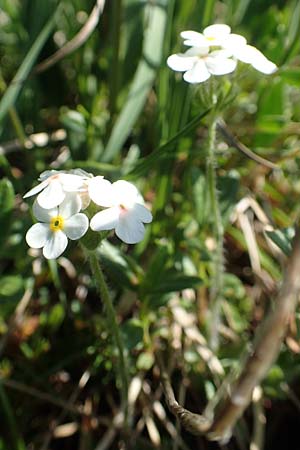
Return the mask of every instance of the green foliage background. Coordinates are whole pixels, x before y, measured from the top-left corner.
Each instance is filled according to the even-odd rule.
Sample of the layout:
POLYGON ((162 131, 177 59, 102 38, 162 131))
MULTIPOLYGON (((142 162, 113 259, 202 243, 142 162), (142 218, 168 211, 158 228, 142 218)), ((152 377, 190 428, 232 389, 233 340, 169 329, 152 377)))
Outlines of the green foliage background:
MULTIPOLYGON (((299 53, 300 1, 234 0, 162 0, 158 1, 108 0, 96 29, 81 47, 46 71, 37 74, 34 67, 77 34, 95 5, 91 0, 0 0, 0 175, 0 374, 0 450, 124 448, 123 438, 114 420, 119 408, 118 380, 115 379, 116 353, 88 266, 77 243, 69 244, 67 252, 56 261, 48 262, 26 245, 25 235, 32 222, 29 206, 22 198, 43 170, 81 168, 114 181, 123 178, 135 183, 152 209, 154 219, 143 242, 130 248, 112 236, 100 246, 99 252, 117 312, 132 377, 141 381, 141 390, 132 408, 133 429, 128 448, 220 448, 202 438, 195 438, 180 430, 173 417, 159 415, 157 404, 166 409, 160 386, 155 352, 163 349, 176 392, 191 410, 201 412, 230 368, 237 367, 280 282, 285 261, 278 248, 288 252, 289 234, 299 218, 300 57, 299 53), (211 209, 208 201, 205 174, 207 110, 196 87, 188 85, 165 65, 167 56, 182 49, 179 32, 189 29, 199 31, 215 21, 228 24, 279 66, 278 72, 267 77, 244 65, 222 85, 224 97, 230 92, 230 101, 222 116, 230 129, 249 148, 278 165, 278 170, 271 170, 248 159, 218 135, 218 183, 225 236, 226 271, 222 317, 221 341, 215 366, 202 356, 209 350, 206 341, 210 318, 208 296, 213 250, 211 209), (272 247, 266 235, 266 225, 255 209, 245 213, 255 234, 259 250, 260 270, 255 273, 240 223, 233 220, 233 209, 242 198, 251 198, 278 234, 269 236, 280 246, 272 247), (105 448, 103 439, 111 429, 111 441, 105 448), (196 337, 186 332, 191 325, 196 328, 196 337)), ((291 324, 280 356, 263 385, 263 404, 267 412, 266 442, 260 448, 275 449, 279 441, 276 427, 286 427, 287 417, 291 423, 285 439, 289 439, 299 424, 299 402, 297 389, 300 367, 299 317, 298 312, 291 324)), ((249 448, 255 412, 250 407, 226 449, 249 448)))

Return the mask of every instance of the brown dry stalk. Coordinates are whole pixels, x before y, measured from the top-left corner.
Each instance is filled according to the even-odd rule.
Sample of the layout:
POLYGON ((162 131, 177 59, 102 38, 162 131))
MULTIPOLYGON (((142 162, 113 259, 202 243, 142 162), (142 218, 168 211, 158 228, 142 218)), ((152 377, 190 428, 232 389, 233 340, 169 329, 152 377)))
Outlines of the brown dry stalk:
POLYGON ((97 0, 95 5, 88 19, 84 25, 76 35, 62 47, 49 57, 34 67, 33 73, 40 73, 48 69, 65 57, 79 48, 83 44, 84 44, 96 27, 99 21, 100 16, 104 8, 105 0, 97 0))
POLYGON ((288 260, 282 285, 274 302, 264 321, 258 329, 254 340, 253 349, 246 359, 236 382, 228 387, 226 400, 217 404, 215 416, 211 421, 201 415, 192 413, 184 408, 176 401, 169 377, 163 365, 159 362, 161 369, 161 379, 168 406, 170 410, 188 430, 195 434, 203 434, 210 440, 224 441, 230 437, 233 428, 250 402, 252 397, 253 389, 263 380, 279 353, 289 320, 295 309, 300 291, 300 233, 298 229, 293 242, 292 252, 288 260))
POLYGON ((217 126, 218 131, 221 133, 229 145, 235 148, 247 156, 247 157, 264 166, 273 169, 279 169, 279 166, 272 162, 267 160, 264 158, 256 154, 236 138, 230 130, 227 125, 222 119, 218 119, 217 126))

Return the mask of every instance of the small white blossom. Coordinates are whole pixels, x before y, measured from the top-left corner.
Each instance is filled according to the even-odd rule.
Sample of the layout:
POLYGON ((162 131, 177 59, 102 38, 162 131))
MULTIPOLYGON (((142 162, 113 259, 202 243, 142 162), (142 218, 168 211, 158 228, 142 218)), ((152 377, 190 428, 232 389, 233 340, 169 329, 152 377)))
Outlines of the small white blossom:
POLYGON ((234 71, 237 65, 238 60, 249 64, 257 70, 265 74, 269 74, 273 73, 277 70, 277 66, 265 57, 262 52, 247 43, 246 39, 240 35, 232 33, 230 27, 224 24, 216 24, 205 28, 202 33, 189 30, 181 33, 185 45, 190 47, 186 52, 171 55, 167 60, 168 67, 176 71, 185 72, 183 79, 190 83, 198 83, 206 81, 212 75, 223 75, 228 74, 234 71))
POLYGON ((48 259, 54 259, 60 256, 67 247, 68 239, 75 240, 80 239, 87 231, 89 224, 87 216, 83 213, 79 213, 81 206, 81 202, 78 196, 74 193, 68 193, 64 198, 61 204, 57 207, 45 209, 41 207, 36 199, 33 205, 33 213, 39 222, 30 227, 26 235, 26 240, 29 246, 36 249, 43 248, 43 255, 48 259))
POLYGON ((95 214, 90 223, 91 229, 95 231, 110 230, 115 229, 116 234, 124 243, 133 244, 139 242, 144 238, 145 230, 143 223, 150 223, 152 220, 152 215, 148 209, 142 204, 143 200, 137 188, 129 182, 122 180, 112 183, 100 177, 94 177, 89 184, 89 193, 92 200, 98 205, 107 208, 95 214))
POLYGON ((64 200, 67 193, 76 192, 79 196, 87 192, 87 183, 91 176, 91 175, 80 169, 76 169, 68 173, 63 171, 50 170, 42 173, 39 178, 40 183, 24 195, 25 198, 38 194, 37 201, 40 206, 45 209, 51 209, 61 204, 64 200))

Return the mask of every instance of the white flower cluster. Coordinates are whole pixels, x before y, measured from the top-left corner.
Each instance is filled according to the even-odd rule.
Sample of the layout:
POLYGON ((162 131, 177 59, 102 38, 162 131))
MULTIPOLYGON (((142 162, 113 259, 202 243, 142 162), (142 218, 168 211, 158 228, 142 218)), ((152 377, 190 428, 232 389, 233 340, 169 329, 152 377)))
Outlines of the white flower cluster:
POLYGON ((200 83, 206 81, 212 75, 222 75, 232 73, 236 68, 238 60, 249 64, 259 71, 265 74, 269 74, 273 73, 277 70, 277 66, 269 60, 255 47, 247 44, 246 39, 240 35, 231 33, 231 29, 228 25, 222 24, 215 24, 205 28, 202 33, 191 31, 184 31, 180 34, 184 41, 184 45, 190 47, 186 52, 171 55, 167 60, 168 66, 175 71, 185 72, 183 76, 184 80, 190 83, 200 83))
POLYGON ((115 229, 116 234, 124 243, 133 244, 142 240, 145 232, 144 223, 152 222, 152 214, 143 204, 143 199, 134 185, 124 180, 120 180, 112 183, 101 176, 94 176, 80 169, 76 169, 68 172, 51 170, 42 173, 39 178, 40 183, 23 196, 26 198, 38 194, 33 206, 33 213, 38 221, 27 231, 26 240, 29 246, 36 249, 43 248, 43 255, 48 259, 53 259, 59 257, 67 247, 68 239, 78 240, 86 233, 89 227, 89 220, 86 214, 81 211, 88 207, 91 201, 104 209, 96 213, 91 219, 90 226, 93 231, 111 230, 115 229))

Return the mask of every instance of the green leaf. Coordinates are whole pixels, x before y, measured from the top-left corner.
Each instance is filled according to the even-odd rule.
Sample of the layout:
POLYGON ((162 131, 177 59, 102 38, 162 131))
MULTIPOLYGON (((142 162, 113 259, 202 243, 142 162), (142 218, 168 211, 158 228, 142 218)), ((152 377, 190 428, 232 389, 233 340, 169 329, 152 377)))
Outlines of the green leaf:
POLYGON ((23 280, 21 276, 15 275, 9 275, 7 276, 3 276, 0 280, 0 298, 8 298, 12 297, 22 290, 23 288, 23 280))
POLYGON ((130 133, 143 108, 150 90, 153 84, 157 70, 161 62, 165 28, 167 17, 165 6, 160 5, 153 2, 148 4, 145 10, 145 16, 149 19, 147 27, 145 31, 142 58, 137 69, 125 104, 116 122, 102 157, 102 161, 107 162, 111 161, 120 151, 123 145, 130 133))
POLYGON ((143 339, 143 328, 140 322, 136 319, 130 319, 122 325, 122 330, 121 328, 123 339, 124 339, 124 343, 126 347, 129 351, 135 348, 140 344, 142 343, 143 339))
POLYGON ((202 279, 196 276, 191 276, 179 273, 174 271, 169 273, 165 273, 162 280, 152 286, 151 294, 163 294, 180 291, 184 289, 191 288, 195 288, 201 284, 202 284, 202 279))
POLYGON ((1 207, 0 212, 0 218, 1 218, 13 209, 15 197, 14 190, 12 183, 6 178, 5 178, 0 181, 0 203, 1 207))
POLYGON ((285 255, 290 255, 292 248, 292 240, 295 234, 295 232, 294 228, 288 228, 281 230, 267 231, 265 232, 268 237, 282 250, 285 255))
POLYGON ((0 102, 0 123, 7 113, 9 109, 15 102, 21 89, 22 89, 24 81, 25 81, 33 67, 38 56, 40 52, 48 38, 54 26, 54 14, 48 21, 45 25, 27 54, 22 63, 20 67, 5 93, 2 98, 0 102))
POLYGON ((141 370, 148 370, 153 366, 154 362, 154 357, 152 353, 148 353, 144 352, 145 353, 141 353, 138 358, 136 364, 138 369, 141 370))

